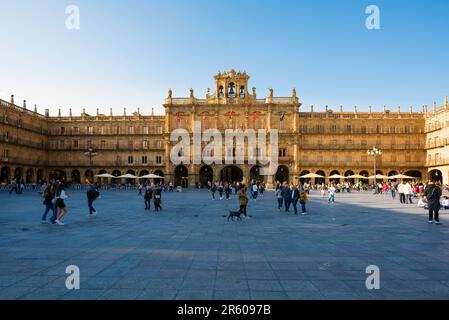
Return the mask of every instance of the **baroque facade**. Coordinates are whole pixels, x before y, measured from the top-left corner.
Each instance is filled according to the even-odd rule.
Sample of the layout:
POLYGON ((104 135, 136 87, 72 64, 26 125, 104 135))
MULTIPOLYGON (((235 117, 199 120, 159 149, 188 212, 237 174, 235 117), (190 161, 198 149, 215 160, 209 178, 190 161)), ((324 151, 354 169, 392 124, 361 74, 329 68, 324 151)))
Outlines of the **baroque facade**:
MULTIPOLYGON (((383 153, 376 161, 377 173, 386 175, 405 174, 426 179, 430 177, 439 179, 444 183, 449 183, 449 104, 446 97, 443 106, 434 105, 433 111, 424 106, 419 111, 384 108, 384 112, 359 112, 356 107, 350 111, 340 109, 317 112, 312 108, 306 112, 301 110, 301 104, 294 88, 290 97, 275 97, 271 88, 267 97, 258 99, 255 88, 248 89, 249 77, 246 73, 231 71, 216 74, 213 93, 208 88, 205 99, 196 98, 192 88, 188 97, 173 97, 171 89, 164 104, 165 115, 143 115, 138 111, 128 115, 125 108, 123 115, 101 114, 98 109, 95 116, 84 112, 79 116, 72 115, 71 110, 68 116, 49 116, 48 110, 42 115, 27 108, 25 100, 22 107, 16 105, 12 95, 10 102, 0 100, 0 117, 1 183, 7 183, 14 178, 21 178, 31 183, 50 178, 57 178, 68 182, 81 183, 94 179, 94 175, 108 173, 116 176, 127 173, 141 176, 152 172, 164 177, 165 182, 173 181, 175 185, 189 186, 204 185, 211 180, 263 180, 270 186, 277 180, 296 182, 299 176, 309 173, 317 173, 326 177, 334 174, 370 176, 374 174, 374 158, 367 156, 367 150, 374 146, 381 149, 383 153), (218 163, 210 165, 190 163, 175 165, 170 161, 170 152, 175 144, 170 138, 170 133, 176 129, 193 130, 194 122, 200 122, 202 130, 217 129, 223 133, 227 129, 277 129, 279 142, 278 152, 279 166, 274 176, 260 176, 258 164, 229 165, 218 163), (91 146, 97 154, 93 158, 85 151, 91 146)), ((223 151, 235 154, 235 148, 223 151)))

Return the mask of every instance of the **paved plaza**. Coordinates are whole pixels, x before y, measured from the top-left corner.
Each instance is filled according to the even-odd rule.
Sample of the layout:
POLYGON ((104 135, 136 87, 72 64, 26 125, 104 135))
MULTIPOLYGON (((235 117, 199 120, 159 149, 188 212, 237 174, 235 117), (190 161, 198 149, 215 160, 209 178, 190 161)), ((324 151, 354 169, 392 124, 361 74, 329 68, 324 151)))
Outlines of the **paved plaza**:
POLYGON ((5 191, 0 192, 0 299, 225 299, 449 299, 449 213, 443 211, 440 226, 428 225, 425 211, 412 205, 402 205, 387 198, 366 193, 336 194, 336 204, 330 205, 317 193, 310 194, 309 215, 303 216, 278 212, 273 192, 268 192, 256 201, 250 201, 248 212, 253 218, 239 222, 228 222, 225 216, 228 210, 238 208, 238 202, 234 195, 231 200, 211 201, 208 191, 196 190, 163 194, 163 213, 145 211, 143 199, 134 191, 117 190, 105 191, 95 205, 100 214, 89 219, 84 191, 69 190, 71 198, 66 201, 69 208, 65 226, 44 225, 39 222, 43 211, 42 199, 34 192, 29 191, 21 195, 10 195, 5 191), (80 290, 68 290, 65 285, 67 275, 65 271, 68 265, 78 265, 81 275, 80 290), (380 267, 380 290, 368 290, 365 285, 366 269, 370 264, 380 267))

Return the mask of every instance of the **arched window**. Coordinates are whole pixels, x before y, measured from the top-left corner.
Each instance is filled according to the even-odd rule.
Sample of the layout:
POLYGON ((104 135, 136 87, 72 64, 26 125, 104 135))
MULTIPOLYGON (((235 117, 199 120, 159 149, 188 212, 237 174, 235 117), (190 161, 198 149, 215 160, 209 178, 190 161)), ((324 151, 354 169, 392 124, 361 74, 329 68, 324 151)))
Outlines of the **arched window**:
POLYGON ((239 95, 240 98, 245 98, 245 88, 244 86, 240 86, 239 95))
POLYGON ((229 82, 228 89, 228 96, 229 98, 233 98, 236 97, 236 88, 234 83, 232 81, 230 84, 229 82))
POLYGON ((219 98, 223 98, 224 96, 224 90, 223 86, 220 86, 218 90, 218 96, 219 98))

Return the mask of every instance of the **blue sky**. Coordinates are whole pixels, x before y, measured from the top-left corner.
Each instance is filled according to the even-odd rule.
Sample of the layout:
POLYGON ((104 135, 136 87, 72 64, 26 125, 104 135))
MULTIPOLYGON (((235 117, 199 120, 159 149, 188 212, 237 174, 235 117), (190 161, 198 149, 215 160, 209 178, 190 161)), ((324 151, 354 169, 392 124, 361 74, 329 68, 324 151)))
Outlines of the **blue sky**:
POLYGON ((449 95, 449 27, 447 20, 449 1, 394 0, 382 1, 343 0, 311 1, 202 0, 180 1, 172 0, 164 1, 84 0, 80 1, 44 0, 0 0, 0 38, 2 42, 0 53, 0 98, 8 100, 13 92, 18 102, 27 99, 28 107, 37 104, 40 112, 47 107, 53 115, 59 107, 66 115, 70 106, 76 114, 84 108, 94 114, 97 107, 106 114, 111 106, 116 114, 122 114, 125 106, 129 114, 140 107, 142 113, 149 114, 153 106, 158 114, 163 114, 162 104, 169 88, 173 88, 174 96, 188 96, 189 87, 195 88, 195 96, 204 97, 207 87, 213 87, 213 76, 219 70, 233 69, 245 71, 251 76, 250 86, 255 86, 259 97, 266 97, 269 88, 273 86, 275 96, 289 96, 294 85, 306 111, 313 104, 316 110, 323 110, 326 104, 335 109, 340 105, 351 111, 356 104, 360 110, 367 110, 369 105, 380 111, 384 105, 394 108, 400 105, 405 111, 412 104, 416 110, 424 104, 432 105, 434 100, 442 105, 444 96, 449 95), (66 8, 70 3, 80 7, 81 29, 73 32, 65 28, 66 8), (371 4, 380 6, 381 30, 365 29, 365 8, 371 4))

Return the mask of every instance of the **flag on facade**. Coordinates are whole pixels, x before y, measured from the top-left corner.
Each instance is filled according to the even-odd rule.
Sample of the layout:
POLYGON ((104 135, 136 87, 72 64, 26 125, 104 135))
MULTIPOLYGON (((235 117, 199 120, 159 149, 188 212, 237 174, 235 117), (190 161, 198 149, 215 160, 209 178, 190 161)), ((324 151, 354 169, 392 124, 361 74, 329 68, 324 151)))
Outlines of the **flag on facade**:
POLYGON ((260 112, 256 112, 252 115, 251 119, 253 119, 251 120, 255 122, 259 116, 260 114, 260 112))

